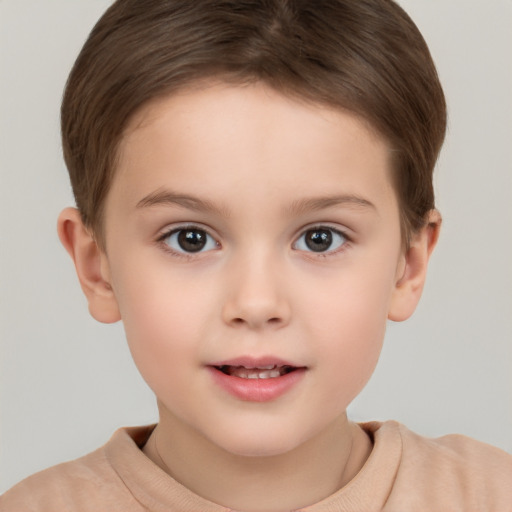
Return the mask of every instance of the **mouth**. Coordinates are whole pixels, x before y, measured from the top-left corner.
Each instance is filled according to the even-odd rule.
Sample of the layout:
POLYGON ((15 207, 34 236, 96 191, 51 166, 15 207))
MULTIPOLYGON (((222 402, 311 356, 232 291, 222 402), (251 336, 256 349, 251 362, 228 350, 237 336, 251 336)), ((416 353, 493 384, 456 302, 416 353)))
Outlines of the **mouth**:
POLYGON ((214 366, 215 369, 226 375, 236 377, 243 379, 269 379, 278 378, 288 374, 299 369, 300 368, 288 365, 279 365, 276 364, 272 365, 255 366, 233 365, 226 365, 214 366))
POLYGON ((287 361, 279 360, 273 357, 254 358, 250 357, 242 357, 234 359, 215 363, 208 366, 214 382, 225 392, 239 400, 251 402, 270 402, 290 392, 303 381, 308 368, 304 366, 295 366, 287 361))

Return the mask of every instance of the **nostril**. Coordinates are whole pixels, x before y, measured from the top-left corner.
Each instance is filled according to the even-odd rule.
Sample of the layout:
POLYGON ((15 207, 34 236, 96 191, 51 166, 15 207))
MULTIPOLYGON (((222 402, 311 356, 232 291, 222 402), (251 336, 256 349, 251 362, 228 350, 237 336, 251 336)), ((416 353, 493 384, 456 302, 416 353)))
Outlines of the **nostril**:
MULTIPOLYGON (((231 324, 235 326, 241 326, 247 324, 251 325, 251 322, 244 319, 240 317, 236 317, 231 320, 231 324)), ((257 322, 258 324, 263 325, 266 323, 268 325, 277 325, 282 323, 282 319, 279 317, 271 317, 265 322, 257 322)))

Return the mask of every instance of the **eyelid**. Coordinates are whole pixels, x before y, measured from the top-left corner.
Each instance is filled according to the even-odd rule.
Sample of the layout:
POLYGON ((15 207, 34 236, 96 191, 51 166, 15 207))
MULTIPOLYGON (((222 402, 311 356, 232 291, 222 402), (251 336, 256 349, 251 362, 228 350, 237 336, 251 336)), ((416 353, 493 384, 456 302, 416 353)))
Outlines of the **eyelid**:
POLYGON ((174 224, 170 224, 163 228, 159 230, 156 236, 156 240, 160 241, 164 239, 174 233, 178 231, 190 229, 191 230, 200 230, 205 232, 217 241, 219 237, 212 232, 213 230, 207 226, 201 223, 195 222, 179 222, 174 224))

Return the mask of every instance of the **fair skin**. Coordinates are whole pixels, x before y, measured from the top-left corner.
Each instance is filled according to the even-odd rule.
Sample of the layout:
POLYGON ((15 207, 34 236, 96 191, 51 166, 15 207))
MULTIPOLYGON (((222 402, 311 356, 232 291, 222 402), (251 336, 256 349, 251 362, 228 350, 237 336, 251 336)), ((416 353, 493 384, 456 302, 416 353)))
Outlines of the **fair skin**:
POLYGON ((352 114, 287 98, 260 83, 244 87, 215 84, 155 101, 141 110, 130 123, 121 146, 119 164, 105 205, 105 250, 99 248, 74 209, 66 209, 59 218, 59 236, 73 258, 92 316, 105 323, 122 319, 134 361, 158 400, 160 420, 144 450, 148 457, 191 490, 212 501, 245 512, 293 510, 319 501, 349 482, 361 468, 373 448, 367 435, 347 418, 345 410, 370 378, 380 353, 387 319, 402 321, 412 314, 422 292, 428 259, 436 241, 440 223, 439 215, 432 211, 427 226, 412 237, 410 249, 403 249, 397 200, 390 180, 389 149, 385 141, 352 114), (249 375, 270 370, 279 373, 248 380, 249 375))

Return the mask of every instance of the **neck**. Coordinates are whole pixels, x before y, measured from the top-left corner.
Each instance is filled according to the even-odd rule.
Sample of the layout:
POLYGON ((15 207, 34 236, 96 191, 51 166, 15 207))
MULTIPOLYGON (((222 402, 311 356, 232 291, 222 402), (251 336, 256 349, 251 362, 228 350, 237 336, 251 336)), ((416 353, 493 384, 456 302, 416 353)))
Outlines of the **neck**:
POLYGON ((297 509, 319 502, 345 485, 357 474, 368 457, 371 450, 371 443, 367 435, 356 425, 348 421, 344 413, 322 432, 289 452, 273 456, 259 457, 249 457, 229 453, 196 432, 191 430, 172 417, 161 415, 160 421, 143 450, 150 459, 179 482, 196 494, 215 503, 244 512, 279 512, 297 509))

